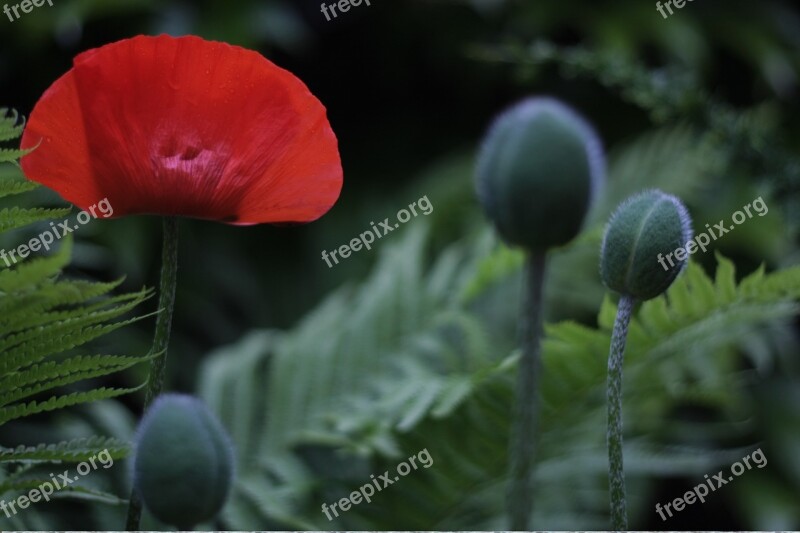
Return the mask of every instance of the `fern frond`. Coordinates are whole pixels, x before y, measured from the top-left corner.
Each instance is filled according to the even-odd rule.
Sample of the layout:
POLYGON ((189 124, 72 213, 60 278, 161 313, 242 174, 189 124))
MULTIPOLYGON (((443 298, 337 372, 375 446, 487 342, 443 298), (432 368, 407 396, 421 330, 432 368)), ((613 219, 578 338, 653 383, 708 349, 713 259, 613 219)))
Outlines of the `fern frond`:
POLYGON ((0 336, 5 336, 0 343, 0 353, 8 350, 12 347, 35 337, 40 337, 53 333, 64 334, 65 330, 71 330, 91 324, 109 320, 127 312, 143 302, 152 296, 152 291, 145 289, 138 292, 120 295, 75 309, 69 309, 38 313, 22 312, 4 321, 0 319, 0 336))
POLYGON ((35 338, 0 355, 0 372, 8 372, 35 363, 51 355, 72 349, 104 335, 153 315, 155 313, 108 324, 98 325, 87 327, 66 327, 59 331, 51 332, 43 338, 35 338))
POLYGON ((3 359, 3 355, 10 353, 11 349, 30 342, 47 343, 51 338, 65 336, 80 330, 87 326, 107 321, 127 312, 152 295, 149 290, 144 289, 130 297, 126 296, 122 303, 101 311, 85 312, 84 308, 66 311, 66 317, 54 323, 21 331, 17 333, 5 335, 0 342, 0 363, 3 359))
POLYGON ((1 483, 0 484, 0 495, 13 491, 26 491, 38 488, 45 483, 52 483, 50 479, 41 479, 29 478, 27 479, 15 479, 7 480, 1 483))
POLYGON ((71 212, 71 208, 32 208, 30 209, 15 207, 0 210, 0 232, 3 232, 27 226, 36 222, 47 221, 66 217, 71 212))
POLYGON ((503 244, 498 242, 497 247, 494 251, 481 260, 475 273, 470 282, 463 290, 462 299, 465 301, 469 301, 477 295, 482 293, 493 283, 497 280, 508 277, 512 273, 519 271, 524 261, 524 254, 519 250, 512 249, 503 244))
POLYGON ((109 355, 95 355, 91 356, 75 356, 62 361, 50 361, 33 365, 21 371, 9 373, 0 380, 0 391, 10 391, 16 388, 51 380, 77 373, 93 370, 100 370, 110 368, 127 368, 138 363, 152 359, 152 355, 137 357, 109 355))
POLYGON ((34 149, 0 149, 0 163, 5 162, 12 162, 32 152, 34 149))
POLYGON ((0 178, 0 198, 16 195, 31 191, 40 188, 38 184, 29 180, 15 179, 6 179, 0 178))
MULTIPOLYGON (((224 522, 235 529, 270 520, 284 526, 311 522, 316 529, 330 526, 319 514, 318 501, 334 501, 364 480, 358 473, 381 472, 425 448, 435 461, 434 468, 414 471, 381 497, 381 505, 355 507, 336 521, 344 529, 496 529, 505 491, 507 441, 513 407, 514 313, 501 320, 481 308, 493 298, 502 298, 502 308, 512 307, 504 282, 516 275, 516 253, 500 249, 487 261, 483 242, 479 253, 442 254, 464 258, 461 271, 435 263, 430 272, 449 272, 452 293, 468 296, 454 301, 445 290, 434 297, 423 289, 435 282, 425 278, 421 236, 410 231, 406 239, 383 253, 373 275, 354 290, 335 293, 291 332, 256 332, 238 345, 223 349, 205 361, 198 391, 222 417, 239 446, 239 460, 251 465, 253 457, 264 458, 241 474, 224 522), (324 484, 322 493, 316 490, 319 478, 337 481, 324 484), (266 385, 269 395, 265 402, 259 391, 266 385)), ((721 257, 715 279, 693 263, 666 294, 642 305, 631 324, 626 359, 626 414, 630 461, 627 471, 632 481, 645 487, 655 475, 694 475, 700 466, 709 473, 742 450, 699 445, 680 449, 663 439, 663 430, 679 423, 670 416, 682 402, 693 401, 720 415, 714 432, 726 431, 739 444, 749 414, 734 397, 746 396, 738 360, 753 341, 772 334, 797 313, 800 267, 769 274, 759 271, 736 284, 733 264, 721 257)), ((542 408, 540 426, 535 521, 544 527, 559 529, 601 529, 607 522, 604 391, 614 305, 607 297, 594 327, 568 322, 547 325, 543 351, 542 408)), ((631 495, 631 506, 641 503, 638 491, 631 495)))
POLYGON ((13 298, 5 298, 0 301, 0 325, 4 326, 17 319, 17 315, 23 315, 34 316, 60 307, 80 304, 96 299, 109 293, 119 286, 125 279, 124 278, 110 282, 68 281, 48 279, 38 285, 31 287, 22 287, 15 291, 13 298))
POLYGON ((124 370, 142 362, 152 359, 150 355, 138 357, 96 355, 98 356, 79 356, 70 358, 60 363, 52 362, 34 365, 27 369, 6 375, 0 382, 0 391, 8 390, 0 396, 0 407, 16 401, 30 397, 55 388, 73 384, 80 381, 112 374, 124 370))
POLYGON ((93 436, 93 437, 75 439, 54 444, 41 444, 37 446, 19 446, 15 448, 0 448, 0 462, 61 462, 68 463, 84 461, 106 450, 110 457, 115 460, 127 457, 130 451, 129 443, 114 438, 93 436))
MULTIPOLYGON (((16 139, 22 135, 26 122, 25 117, 22 117, 22 122, 18 124, 20 116, 17 111, 13 109, 9 110, 8 108, 0 108, 0 142, 16 139)), ((0 162, 2 162, 3 158, 0 158, 0 162)))
POLYGON ((71 311, 67 311, 67 317, 52 324, 33 328, 5 336, 0 342, 0 363, 6 359, 13 359, 14 348, 19 348, 23 351, 39 346, 48 345, 55 339, 69 336, 82 331, 87 327, 110 320, 124 314, 149 296, 149 291, 143 291, 138 297, 106 310, 87 313, 82 313, 83 309, 78 309, 71 311))
POLYGON ((21 404, 0 408, 0 425, 4 424, 12 420, 44 412, 51 411, 81 404, 91 402, 112 398, 132 393, 142 388, 143 384, 139 386, 131 388, 116 388, 102 387, 83 392, 77 392, 59 396, 54 396, 47 400, 41 402, 33 401, 21 404))
POLYGON ((121 506, 128 504, 128 500, 120 497, 110 492, 101 490, 95 488, 73 484, 54 494, 55 499, 74 499, 91 502, 100 503, 107 505, 121 506))
MULTIPOLYGON (((111 493, 89 487, 78 485, 73 483, 54 492, 49 498, 53 499, 68 498, 92 501, 113 505, 119 505, 126 504, 127 500, 121 498, 111 493)), ((46 484, 52 485, 52 480, 48 478, 31 478, 0 483, 0 495, 9 492, 27 492, 41 487, 46 484)))
POLYGON ((13 269, 0 269, 0 292, 13 293, 43 282, 59 274, 64 267, 69 263, 72 249, 72 238, 66 237, 57 252, 49 256, 41 257, 27 261, 13 269))
MULTIPOLYGON (((0 270, 0 425, 25 417, 87 403, 105 400, 136 391, 140 388, 92 387, 84 381, 117 373, 148 360, 151 356, 80 355, 70 356, 70 350, 146 317, 121 318, 152 295, 150 290, 110 296, 123 280, 106 283, 61 280, 60 275, 70 260, 73 242, 71 235, 67 235, 50 255, 26 258, 11 255, 14 250, 4 252, 0 270), (76 385, 87 387, 76 390, 76 385)), ((119 440, 94 437, 28 447, 0 448, 0 466, 9 465, 0 469, 0 492, 32 490, 48 480, 34 479, 33 466, 49 462, 64 463, 86 460, 106 450, 114 460, 128 455, 128 446, 119 440)), ((31 151, 18 149, 0 149, 0 168, 0 199, 35 190, 39 185, 23 179, 17 159, 31 151)), ((0 210, 0 233, 29 226, 34 223, 66 218, 71 208, 9 207, 0 210)), ((109 503, 123 503, 117 496, 89 487, 70 485, 53 497, 76 497, 109 503)), ((0 109, 0 142, 19 138, 24 127, 15 111, 7 116, 7 109, 0 109)))

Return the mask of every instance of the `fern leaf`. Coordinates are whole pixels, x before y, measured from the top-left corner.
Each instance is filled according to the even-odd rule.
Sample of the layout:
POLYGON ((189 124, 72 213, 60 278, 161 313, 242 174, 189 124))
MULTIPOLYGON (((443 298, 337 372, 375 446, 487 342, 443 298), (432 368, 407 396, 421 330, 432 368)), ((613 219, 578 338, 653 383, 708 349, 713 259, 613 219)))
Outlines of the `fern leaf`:
POLYGON ((0 209, 0 232, 4 232, 22 227, 27 226, 36 222, 47 221, 67 217, 70 213, 72 208, 34 208, 28 209, 16 207, 0 209))
POLYGON ((0 325, 6 325, 15 320, 19 320, 18 315, 27 315, 31 316, 46 312, 56 308, 80 304, 104 296, 119 286, 125 278, 114 281, 103 283, 84 281, 65 281, 48 279, 41 283, 30 287, 22 287, 15 291, 13 298, 5 298, 0 301, 0 325))
POLYGON ((7 423, 9 421, 23 417, 64 408, 70 406, 112 398, 134 392, 142 388, 143 384, 133 388, 115 388, 103 387, 84 392, 79 392, 58 396, 54 396, 45 401, 39 402, 36 401, 0 408, 0 425, 7 423))
POLYGON ((12 338, 20 342, 24 340, 24 335, 12 335, 13 332, 25 331, 28 337, 48 333, 49 329, 59 324, 66 324, 77 325, 77 316, 83 321, 83 325, 115 318, 143 302, 153 295, 151 291, 143 289, 139 292, 120 295, 104 299, 96 303, 82 306, 78 309, 70 309, 47 312, 18 312, 15 316, 11 316, 6 320, 0 320, 0 336, 6 335, 10 342, 4 346, 6 350, 16 342, 11 342, 12 338))
POLYGON ((29 286, 43 282, 59 273, 69 262, 72 249, 72 239, 68 237, 54 254, 46 257, 37 258, 20 265, 14 269, 0 269, 0 292, 12 293, 29 286))
POLYGON ((0 108, 0 142, 19 138, 23 133, 26 121, 24 117, 22 117, 22 122, 18 124, 20 116, 16 110, 10 110, 6 108, 0 108))
POLYGON ((152 359, 151 355, 139 357, 113 356, 79 356, 71 358, 59 363, 51 362, 32 366, 25 370, 7 375, 0 382, 0 391, 9 391, 0 395, 0 407, 16 401, 30 397, 55 388, 73 384, 80 381, 112 374, 124 370, 142 362, 152 359), (36 384, 32 386, 25 385, 36 384))
MULTIPOLYGON (((54 499, 67 498, 93 501, 113 505, 119 505, 126 504, 127 500, 120 498, 114 494, 89 487, 78 485, 73 483, 54 492, 49 498, 54 499)), ((52 486, 52 479, 46 478, 26 479, 0 483, 0 495, 9 492, 27 492, 31 490, 38 489, 44 485, 48 484, 52 486)), ((71 477, 75 477, 73 473, 71 477)))
POLYGON ((33 148, 29 149, 0 149, 0 162, 11 162, 16 160, 32 152, 33 148))
MULTIPOLYGON (((309 522, 317 529, 329 525, 319 514, 318 501, 336 501, 339 489, 318 493, 315 479, 337 479, 355 487, 361 477, 347 478, 349 472, 379 472, 395 468, 398 462, 425 448, 436 462, 434 469, 417 469, 381 497, 381 505, 355 507, 336 521, 344 529, 491 529, 500 520, 507 469, 505 458, 513 401, 514 337, 513 314, 498 336, 491 333, 496 317, 479 317, 474 301, 505 295, 502 281, 518 274, 514 252, 498 249, 494 257, 462 253, 465 276, 446 264, 454 293, 469 296, 453 303, 444 290, 438 300, 423 289, 433 283, 425 279, 421 242, 412 235, 383 253, 373 275, 358 288, 333 295, 290 332, 256 332, 237 346, 222 349, 204 362, 199 389, 240 443, 239 460, 249 465, 253 457, 265 458, 241 475, 224 523, 237 527, 268 521, 287 526, 309 522), (266 384, 270 394, 266 402, 258 392, 266 384)), ((673 427, 672 413, 681 402, 692 401, 720 412, 720 425, 741 443, 743 422, 751 415, 732 399, 748 394, 738 373, 743 346, 774 331, 797 313, 800 267, 769 274, 760 269, 737 285, 733 265, 722 257, 714 279, 693 263, 666 294, 642 305, 631 323, 626 362, 626 414, 630 461, 628 475, 644 488, 658 475, 695 474, 699 464, 708 471, 740 451, 710 449, 703 445, 677 450, 658 440, 664 427, 673 427)), ((543 347, 543 372, 535 521, 549 529, 601 529, 607 522, 607 490, 603 399, 614 304, 606 297, 594 328, 571 322, 546 325, 543 347)), ((639 505, 638 495, 631 494, 631 506, 639 505)))
POLYGON ((63 361, 51 361, 35 364, 21 371, 8 373, 0 379, 0 391, 10 391, 16 388, 50 380, 76 373, 109 368, 126 368, 147 360, 152 359, 152 355, 138 357, 107 355, 94 355, 92 356, 79 356, 71 357, 63 361))
MULTIPOLYGON (((84 308, 66 311, 63 319, 47 325, 33 328, 10 335, 6 335, 0 342, 0 354, 8 354, 11 349, 27 343, 47 343, 49 339, 68 335, 82 329, 87 326, 107 321, 117 317, 127 312, 150 296, 150 291, 144 289, 138 293, 124 296, 121 304, 113 306, 109 309, 87 312, 84 308)), ((1 362, 4 355, 0 355, 1 362)))
POLYGON ((129 443, 114 438, 102 437, 92 437, 75 439, 54 444, 42 444, 35 446, 21 446, 14 448, 0 448, 0 462, 63 462, 67 463, 84 461, 102 452, 107 451, 110 457, 115 460, 127 457, 130 451, 129 443))
POLYGON ((115 323, 75 328, 69 327, 57 332, 51 332, 44 338, 35 338, 0 355, 0 373, 8 372, 39 361, 48 356, 74 348, 99 337, 153 315, 145 315, 115 323))
POLYGON ((31 181, 19 179, 0 179, 0 198, 20 194, 34 190, 40 186, 36 183, 31 181))

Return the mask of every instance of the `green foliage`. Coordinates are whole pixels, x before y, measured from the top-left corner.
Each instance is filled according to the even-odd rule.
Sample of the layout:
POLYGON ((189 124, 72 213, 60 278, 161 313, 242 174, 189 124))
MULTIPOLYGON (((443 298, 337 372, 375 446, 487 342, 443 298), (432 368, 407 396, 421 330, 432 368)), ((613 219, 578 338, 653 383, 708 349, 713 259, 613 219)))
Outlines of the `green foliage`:
MULTIPOLYGON (((102 491, 79 485, 70 485, 59 490, 58 498, 68 496, 72 498, 76 498, 114 505, 125 503, 125 501, 112 494, 102 491)), ((46 477, 36 478, 14 479, 0 483, 0 489, 3 493, 15 491, 18 492, 26 492, 41 487, 43 483, 47 483, 51 480, 46 477)))
MULTIPOLYGON (((78 349, 91 341, 143 318, 121 319, 151 296, 151 290, 111 296, 121 281, 105 283, 62 279, 61 272, 69 263, 72 246, 72 239, 66 238, 58 250, 48 256, 24 259, 16 258, 18 262, 0 269, 0 425, 26 417, 127 394, 139 388, 93 386, 89 380, 113 375, 151 358, 151 356, 91 355, 79 353, 78 349)), ((93 437, 74 439, 58 443, 0 449, 0 496, 9 491, 18 491, 39 486, 34 469, 38 464, 80 462, 107 448, 114 459, 124 457, 128 451, 127 444, 116 439, 93 437)), ((68 215, 70 209, 8 207, 0 210, 0 233, 68 215)), ((37 186, 18 175, 3 175, 0 181, 0 198, 33 191, 37 186)), ((24 124, 18 125, 16 111, 6 118, 6 109, 1 109, 0 116, 0 139, 10 140, 20 136, 24 124)), ((88 487, 73 485, 69 494, 118 502, 118 498, 100 493, 88 487)), ((16 158, 25 154, 18 150, 0 151, 0 163, 16 164, 16 158)))
MULTIPOLYGON (((19 123, 19 113, 15 110, 9 110, 8 108, 0 107, 0 142, 13 140, 21 137, 25 126, 25 122, 24 117, 21 123, 19 123)), ((11 158, 6 159, 8 162, 11 158)))
MULTIPOLYGON (((535 67, 556 65, 567 78, 589 78, 610 90, 619 94, 622 99, 650 113, 652 120, 658 124, 689 120, 703 128, 700 144, 718 157, 720 151, 727 163, 727 172, 748 172, 755 177, 769 182, 791 211, 797 214, 797 193, 800 189, 800 169, 779 125, 772 102, 767 101, 743 110, 715 97, 700 84, 695 72, 673 63, 656 69, 646 68, 642 62, 620 54, 617 50, 560 47, 547 41, 536 41, 528 46, 510 45, 477 48, 473 54, 484 61, 513 63, 522 71, 535 67)), ((800 232, 800 223, 794 219, 793 232, 800 232)))
MULTIPOLYGON (((703 205, 703 194, 713 187, 721 169, 721 154, 700 141, 703 136, 687 124, 679 124, 652 131, 616 148, 611 154, 608 181, 588 218, 587 229, 567 247, 553 254, 546 297, 552 317, 594 317, 607 289, 601 284, 597 262, 605 225, 614 208, 626 198, 647 188, 657 188, 683 199, 690 206, 703 205)), ((505 248, 499 248, 481 259, 472 285, 467 288, 467 298, 480 292, 490 285, 501 281, 521 266, 523 258, 521 253, 505 248)), ((758 231, 758 238, 730 250, 738 254, 746 254, 760 243, 774 248, 780 239, 781 215, 773 210, 760 224, 771 224, 767 231, 758 231)), ((697 225, 718 219, 697 217, 697 225)), ((730 202, 730 211, 737 209, 742 205, 730 202)), ((717 193, 714 201, 720 201, 717 193)))
MULTIPOLYGON (((486 239, 451 247, 426 270, 425 235, 418 224, 393 246, 387 246, 368 281, 332 295, 292 332, 255 332, 239 344, 220 350, 204 363, 199 392, 221 416, 237 444, 240 475, 224 517, 227 527, 331 528, 358 529, 501 529, 506 470, 505 460, 512 401, 512 376, 518 355, 498 331, 486 304, 500 285, 475 283, 485 276, 486 239), (330 524, 320 511, 321 504, 335 501, 424 448, 435 461, 430 469, 418 469, 373 497, 373 505, 356 505, 330 524), (452 298, 453 294, 471 294, 469 302, 452 298)), ((720 257, 715 280, 693 263, 665 294, 642 305, 631 325, 626 370, 625 403, 628 439, 625 453, 634 513, 639 512, 656 476, 707 473, 740 458, 746 452, 719 435, 742 438, 742 424, 748 417, 746 381, 737 369, 743 352, 763 366, 765 353, 752 347, 766 341, 798 311, 800 267, 767 275, 761 268, 737 285, 732 262, 720 257), (699 439, 682 441, 686 425, 674 413, 688 402, 716 413, 713 439, 708 425, 691 424, 689 434, 699 439)), ((547 326, 543 350, 542 413, 534 523, 543 528, 607 528, 607 506, 604 397, 607 354, 615 307, 608 299, 602 306, 597 329, 568 321, 547 326)), ((516 273, 502 247, 497 264, 510 276, 516 273)))
POLYGON ((12 449, 8 448, 0 448, 0 462, 25 462, 48 461, 77 462, 84 461, 107 449, 110 457, 114 459, 126 458, 129 448, 128 443, 116 438, 96 437, 83 438, 61 442, 57 444, 42 444, 30 447, 22 445, 12 449))

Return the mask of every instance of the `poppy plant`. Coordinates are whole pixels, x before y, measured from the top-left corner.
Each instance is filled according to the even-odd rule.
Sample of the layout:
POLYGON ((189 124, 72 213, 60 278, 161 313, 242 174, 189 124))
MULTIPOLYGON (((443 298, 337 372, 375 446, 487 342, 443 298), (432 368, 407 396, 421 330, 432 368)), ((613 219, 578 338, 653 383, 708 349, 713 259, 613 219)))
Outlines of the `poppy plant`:
MULTIPOLYGON (((176 38, 164 35, 134 37, 85 52, 74 58, 73 67, 45 92, 32 111, 20 145, 23 150, 35 149, 20 159, 25 176, 55 191, 83 210, 105 198, 113 207, 113 215, 154 214, 165 216, 158 317, 152 350, 153 355, 146 392, 145 410, 162 389, 174 300, 177 271, 178 217, 200 218, 238 225, 312 222, 328 211, 338 199, 342 185, 342 168, 336 139, 321 103, 300 80, 254 51, 190 36, 176 38)), ((138 529, 141 506, 138 495, 132 493, 127 529, 138 529)))

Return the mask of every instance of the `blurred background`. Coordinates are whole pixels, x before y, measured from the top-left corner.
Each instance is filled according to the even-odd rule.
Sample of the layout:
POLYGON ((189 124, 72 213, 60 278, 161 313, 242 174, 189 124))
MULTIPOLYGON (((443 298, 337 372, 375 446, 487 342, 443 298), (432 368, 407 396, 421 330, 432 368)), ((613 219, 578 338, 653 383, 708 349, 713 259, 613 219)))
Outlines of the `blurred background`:
MULTIPOLYGON (((528 95, 549 94, 572 104, 595 125, 608 151, 608 184, 576 242, 555 254, 547 285, 548 340, 545 346, 544 400, 534 528, 607 529, 603 387, 610 300, 597 277, 597 255, 603 224, 618 201, 647 186, 679 195, 689 207, 697 229, 726 218, 761 195, 770 213, 747 222, 692 259, 698 266, 687 302, 674 302, 631 343, 626 382, 626 426, 631 526, 638 529, 800 529, 800 363, 798 351, 798 251, 800 12, 791 2, 696 0, 663 19, 652 2, 489 0, 374 0, 327 22, 318 0, 147 1, 55 0, 12 22, 0 17, 0 104, 28 114, 39 97, 81 51, 138 34, 194 34, 251 48, 300 77, 325 105, 338 138, 345 172, 342 197, 329 214, 309 226, 241 228, 194 220, 182 220, 178 295, 168 367, 170 389, 197 394, 210 404, 233 434, 240 473, 228 507, 211 529, 503 529, 505 452, 512 397, 521 255, 500 245, 474 198, 472 179, 475 152, 488 125, 500 110, 528 95), (318 510, 426 447, 435 462, 331 522, 318 510), (654 510, 760 446, 769 461, 664 523, 654 510), (329 269, 320 252, 334 249, 426 194, 435 209, 329 269), (705 298, 700 282, 715 286, 719 264, 734 265, 738 282, 763 265, 767 278, 752 277, 733 301, 705 298)), ((107 281, 125 276, 121 291, 157 284, 161 223, 150 216, 91 223, 80 230, 67 276, 107 281)), ((144 399, 138 394, 0 427, 2 445, 30 444, 97 432, 129 439, 144 399)), ((122 528, 125 506, 69 499, 33 508, 1 528, 114 529, 122 528)), ((149 350, 154 320, 148 318, 95 342, 98 351, 141 355, 149 350)), ((92 481, 126 498, 127 470, 120 466, 92 481)), ((114 385, 136 386, 146 378, 146 364, 114 377, 114 385)), ((61 205, 54 194, 39 190, 25 199, 29 204, 61 205)), ((2 244, 20 241, 19 235, 3 235, 2 244)), ((137 313, 154 310, 151 299, 137 313)), ((144 527, 162 528, 149 517, 144 527)))

